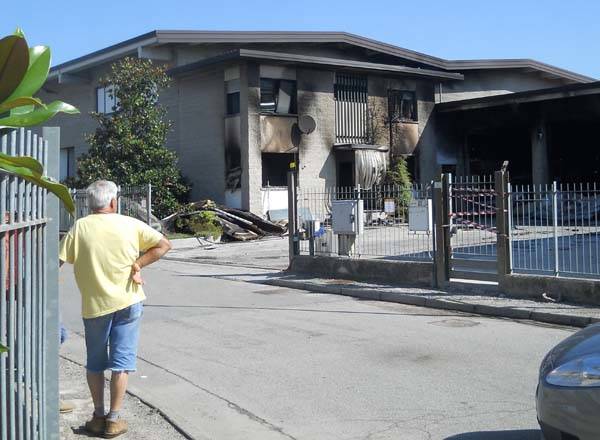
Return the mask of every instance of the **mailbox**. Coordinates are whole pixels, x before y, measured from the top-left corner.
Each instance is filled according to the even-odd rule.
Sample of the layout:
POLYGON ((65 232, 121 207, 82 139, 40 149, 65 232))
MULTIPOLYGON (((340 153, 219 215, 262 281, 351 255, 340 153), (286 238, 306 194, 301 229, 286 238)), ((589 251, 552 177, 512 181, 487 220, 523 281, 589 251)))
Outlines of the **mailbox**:
POLYGON ((336 200, 332 202, 332 229, 335 234, 352 235, 357 235, 363 233, 364 221, 364 213, 363 200, 336 200))

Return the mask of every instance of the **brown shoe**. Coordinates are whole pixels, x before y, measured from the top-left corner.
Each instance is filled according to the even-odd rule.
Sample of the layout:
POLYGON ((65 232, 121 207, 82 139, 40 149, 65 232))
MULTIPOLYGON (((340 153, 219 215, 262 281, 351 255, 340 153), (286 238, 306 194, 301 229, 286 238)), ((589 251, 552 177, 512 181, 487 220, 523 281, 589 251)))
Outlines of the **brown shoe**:
POLYGON ((75 407, 73 403, 66 401, 60 400, 59 403, 59 412, 62 414, 70 413, 73 412, 74 408, 75 407))
POLYGON ((120 418, 114 421, 110 420, 106 420, 106 427, 104 431, 104 438, 114 438, 127 432, 128 430, 128 426, 127 422, 123 419, 120 418))
POLYGON ((87 432, 91 434, 98 435, 104 434, 106 427, 106 417, 104 416, 100 417, 95 415, 93 415, 91 420, 87 421, 84 426, 84 428, 87 432))

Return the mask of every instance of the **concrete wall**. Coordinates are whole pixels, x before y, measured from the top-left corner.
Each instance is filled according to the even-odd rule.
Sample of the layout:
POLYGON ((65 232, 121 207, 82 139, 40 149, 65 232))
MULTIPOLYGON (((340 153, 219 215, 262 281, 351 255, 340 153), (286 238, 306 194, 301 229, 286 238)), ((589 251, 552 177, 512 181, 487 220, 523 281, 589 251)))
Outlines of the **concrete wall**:
POLYGON ((542 294, 546 294, 552 298, 557 299, 562 302, 591 305, 600 305, 600 280, 592 280, 543 276, 512 274, 500 278, 499 289, 503 292, 512 297, 542 300, 542 294))
POLYGON ((336 185, 336 164, 332 149, 335 142, 335 104, 333 92, 334 80, 334 71, 299 68, 297 72, 297 89, 298 115, 311 115, 316 120, 316 129, 312 134, 302 135, 299 150, 299 166, 298 179, 301 186, 308 188, 322 188, 336 185))
MULTIPOLYGON (((223 204, 225 197, 225 151, 224 128, 225 104, 224 75, 222 67, 215 67, 178 78, 177 78, 170 94, 177 92, 178 102, 176 117, 174 121, 175 131, 169 142, 168 146, 176 150, 179 156, 179 166, 183 174, 193 184, 191 196, 193 200, 209 198, 223 204), (172 145, 175 138, 177 143, 172 145)), ((174 100, 174 96, 170 95, 170 99, 174 100)))
POLYGON ((426 262, 412 262, 345 258, 317 256, 313 257, 304 255, 295 257, 290 268, 293 272, 309 274, 316 277, 348 279, 363 281, 381 282, 386 284, 431 287, 433 282, 433 264, 426 262))
MULTIPOLYGON (((445 102, 475 98, 487 96, 503 94, 561 86, 565 84, 564 81, 546 78, 542 77, 539 72, 528 72, 516 70, 504 69, 488 70, 466 70, 462 72, 465 78, 464 81, 455 81, 442 83, 441 102, 445 102)), ((439 90, 439 85, 437 98, 440 102, 439 90)))

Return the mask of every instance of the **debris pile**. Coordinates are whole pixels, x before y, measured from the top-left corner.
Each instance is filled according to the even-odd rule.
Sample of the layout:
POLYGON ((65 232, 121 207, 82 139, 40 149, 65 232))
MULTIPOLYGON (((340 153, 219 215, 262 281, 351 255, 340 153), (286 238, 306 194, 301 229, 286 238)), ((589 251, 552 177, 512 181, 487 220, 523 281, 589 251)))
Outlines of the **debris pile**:
POLYGON ((207 216, 203 213, 212 213, 211 218, 218 222, 221 226, 223 237, 230 240, 239 241, 245 241, 252 240, 268 236, 280 236, 287 233, 287 225, 282 222, 275 223, 260 217, 247 211, 221 206, 210 200, 203 200, 186 205, 184 210, 173 214, 167 217, 162 220, 163 227, 167 230, 179 232, 182 224, 191 222, 190 220, 186 221, 197 216, 207 216))

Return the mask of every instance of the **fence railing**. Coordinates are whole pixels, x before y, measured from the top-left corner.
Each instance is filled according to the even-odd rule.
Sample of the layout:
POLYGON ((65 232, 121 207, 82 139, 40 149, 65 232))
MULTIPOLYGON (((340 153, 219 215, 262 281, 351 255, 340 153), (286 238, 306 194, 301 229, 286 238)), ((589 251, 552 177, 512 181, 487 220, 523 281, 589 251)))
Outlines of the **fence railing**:
POLYGON ((449 183, 449 223, 451 227, 451 243, 453 256, 461 258, 495 258, 497 253, 496 244, 497 239, 496 232, 496 196, 494 176, 452 176, 449 183))
POLYGON ((561 185, 554 183, 550 185, 514 185, 509 189, 510 225, 510 243, 512 254, 512 271, 519 273, 535 273, 559 276, 586 277, 600 278, 600 188, 593 184, 567 184, 561 185))
MULTIPOLYGON (((0 172, 0 343, 10 349, 6 354, 0 354, 0 439, 44 439, 52 437, 47 432, 47 404, 52 398, 47 390, 50 386, 45 379, 47 366, 46 357, 48 353, 46 327, 48 295, 56 295, 47 281, 47 254, 47 225, 49 220, 46 190, 17 177, 0 172)), ((0 137, 1 152, 13 156, 32 156, 46 167, 48 156, 48 141, 21 129, 0 137)))
POLYGON ((392 185, 381 185, 366 189, 358 187, 332 187, 321 189, 297 188, 297 208, 300 227, 306 232, 310 221, 318 221, 319 229, 314 232, 314 244, 306 236, 300 243, 299 249, 301 254, 332 255, 345 254, 354 257, 364 257, 406 260, 423 260, 430 261, 433 257, 433 238, 431 229, 416 228, 411 222, 409 206, 411 202, 431 210, 431 185, 414 184, 410 190, 392 185), (361 200, 364 211, 362 232, 353 238, 352 249, 347 254, 347 243, 342 242, 348 238, 335 233, 332 227, 332 203, 339 200, 361 200))
MULTIPOLYGON (((119 186, 118 195, 118 212, 141 220, 151 225, 153 224, 152 209, 152 186, 149 184, 146 185, 132 186, 119 186)), ((65 232, 69 230, 77 219, 84 217, 90 213, 85 189, 70 189, 71 194, 75 203, 75 215, 71 216, 62 206, 60 213, 60 231, 65 232)))

